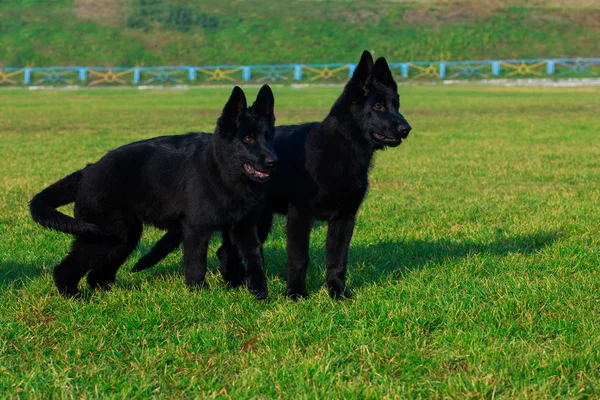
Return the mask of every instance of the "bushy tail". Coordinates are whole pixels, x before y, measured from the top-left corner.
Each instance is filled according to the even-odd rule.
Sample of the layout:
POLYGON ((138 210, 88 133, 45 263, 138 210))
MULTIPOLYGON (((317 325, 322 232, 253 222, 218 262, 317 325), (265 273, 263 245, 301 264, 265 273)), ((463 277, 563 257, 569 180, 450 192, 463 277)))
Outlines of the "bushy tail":
POLYGON ((59 207, 75 201, 76 192, 82 175, 82 169, 71 174, 51 185, 33 197, 30 203, 30 211, 34 221, 45 227, 66 233, 85 236, 96 236, 103 237, 110 236, 97 225, 79 220, 64 214, 55 209, 59 207))

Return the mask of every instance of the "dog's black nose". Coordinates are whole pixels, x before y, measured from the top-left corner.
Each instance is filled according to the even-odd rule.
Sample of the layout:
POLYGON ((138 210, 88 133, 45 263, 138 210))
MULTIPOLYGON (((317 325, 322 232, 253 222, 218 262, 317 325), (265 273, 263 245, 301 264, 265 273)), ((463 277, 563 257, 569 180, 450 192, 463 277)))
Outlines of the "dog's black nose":
POLYGON ((277 165, 278 164, 278 160, 275 158, 266 158, 265 162, 266 166, 270 169, 274 169, 277 165))
POLYGON ((412 128, 411 127, 409 124, 402 124, 398 126, 398 130, 402 138, 405 139, 408 135, 412 128))

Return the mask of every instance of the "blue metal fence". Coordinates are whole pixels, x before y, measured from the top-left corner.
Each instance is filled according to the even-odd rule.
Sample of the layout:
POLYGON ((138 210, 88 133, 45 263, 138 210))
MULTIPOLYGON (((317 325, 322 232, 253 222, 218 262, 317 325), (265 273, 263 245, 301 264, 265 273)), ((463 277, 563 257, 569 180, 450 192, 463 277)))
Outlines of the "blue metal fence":
MULTIPOLYGON (((79 66, 59 67, 0 68, 0 86, 70 85, 150 85, 234 83, 262 83, 266 82, 297 83, 342 82, 352 75, 357 64, 301 64, 238 66, 173 66, 151 67, 83 67, 79 66)), ((422 62, 392 62, 388 64, 398 81, 407 80, 490 79, 498 78, 533 77, 561 78, 566 77, 594 77, 600 75, 600 58, 566 58, 562 59, 534 59, 422 62)))

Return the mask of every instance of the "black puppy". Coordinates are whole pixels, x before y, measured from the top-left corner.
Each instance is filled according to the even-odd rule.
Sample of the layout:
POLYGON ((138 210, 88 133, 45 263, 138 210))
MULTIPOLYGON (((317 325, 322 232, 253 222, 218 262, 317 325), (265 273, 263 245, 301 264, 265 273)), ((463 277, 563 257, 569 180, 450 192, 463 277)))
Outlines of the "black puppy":
MULTIPOLYGON (((323 121, 289 126, 276 127, 275 146, 280 162, 280 167, 273 175, 265 208, 259 221, 258 231, 261 242, 265 240, 271 228, 273 213, 287 214, 287 295, 293 298, 306 297, 306 275, 310 234, 314 220, 326 220, 328 224, 326 250, 327 284, 331 297, 351 297, 351 292, 346 288, 345 279, 349 245, 353 232, 356 214, 368 188, 368 174, 374 151, 386 147, 397 147, 408 134, 412 128, 399 112, 399 98, 396 84, 386 61, 382 56, 374 64, 370 53, 365 51, 351 79, 323 121)), ((233 271, 241 271, 241 260, 231 241, 224 235, 224 242, 218 253, 221 264, 221 272, 231 277, 233 271)), ((165 256, 160 250, 175 249, 179 243, 178 236, 166 234, 163 244, 152 249, 146 258, 157 262, 165 256)), ((149 261, 143 268, 151 266, 149 261)))
POLYGON ((118 269, 139 242, 143 223, 177 232, 178 238, 183 238, 185 278, 189 287, 204 287, 208 241, 214 231, 226 229, 247 262, 249 277, 248 286, 257 298, 265 298, 267 294, 262 256, 252 211, 264 201, 267 180, 278 161, 273 149, 274 117, 274 97, 268 85, 261 88, 254 105, 248 110, 244 93, 239 87, 235 87, 218 120, 215 134, 193 133, 185 135, 160 137, 126 145, 110 152, 97 162, 58 181, 35 196, 29 205, 34 220, 45 227, 76 235, 70 253, 54 270, 54 281, 60 293, 67 296, 78 296, 78 282, 88 271, 87 280, 91 287, 107 288, 114 282, 118 269), (74 218, 60 213, 56 207, 75 202, 74 218))

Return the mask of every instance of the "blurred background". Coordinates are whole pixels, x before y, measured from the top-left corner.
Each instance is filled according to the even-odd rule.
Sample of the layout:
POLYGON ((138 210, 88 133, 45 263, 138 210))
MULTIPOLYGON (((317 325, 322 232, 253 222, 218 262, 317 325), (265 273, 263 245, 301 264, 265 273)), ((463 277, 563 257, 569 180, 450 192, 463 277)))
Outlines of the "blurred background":
POLYGON ((0 0, 0 68, 15 67, 81 66, 114 67, 193 65, 197 66, 314 63, 356 63, 363 49, 371 50, 375 56, 384 55, 390 62, 593 57, 600 57, 600 0, 491 0, 335 1, 232 1, 214 0, 192 1, 170 0, 0 0))

